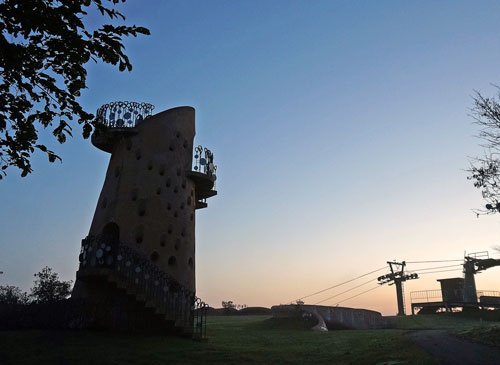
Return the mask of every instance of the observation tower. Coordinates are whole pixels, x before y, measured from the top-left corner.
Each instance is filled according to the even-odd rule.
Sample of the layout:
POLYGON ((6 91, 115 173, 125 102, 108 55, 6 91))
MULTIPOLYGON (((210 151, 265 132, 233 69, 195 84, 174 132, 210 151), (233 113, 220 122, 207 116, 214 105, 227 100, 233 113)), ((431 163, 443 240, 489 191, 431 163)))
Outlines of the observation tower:
POLYGON ((97 313, 89 325, 104 328, 141 329, 145 328, 178 329, 187 334, 201 330, 203 318, 198 317, 205 305, 195 296, 195 210, 207 207, 207 199, 218 194, 215 189, 216 171, 213 152, 200 146, 193 148, 195 132, 195 108, 184 106, 171 109, 152 115, 153 105, 145 103, 127 102, 112 102, 98 109, 96 119, 98 125, 91 139, 94 146, 111 155, 103 187, 98 200, 88 236, 82 240, 79 266, 72 298, 92 303, 97 313))

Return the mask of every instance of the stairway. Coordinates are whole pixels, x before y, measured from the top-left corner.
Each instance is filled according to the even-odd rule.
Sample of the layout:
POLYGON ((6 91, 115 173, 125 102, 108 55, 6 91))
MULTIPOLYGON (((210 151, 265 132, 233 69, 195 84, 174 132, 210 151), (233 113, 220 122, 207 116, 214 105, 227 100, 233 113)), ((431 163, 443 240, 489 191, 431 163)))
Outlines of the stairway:
POLYGON ((190 291, 170 277, 139 252, 128 246, 121 243, 111 245, 99 236, 90 236, 82 240, 79 269, 77 273, 77 280, 101 285, 101 291, 109 300, 122 303, 120 311, 125 312, 132 312, 135 317, 140 310, 139 317, 143 317, 145 322, 151 320, 155 327, 166 328, 172 328, 178 333, 185 335, 192 335, 196 338, 204 337, 205 327, 206 304, 196 297, 194 292, 190 291))

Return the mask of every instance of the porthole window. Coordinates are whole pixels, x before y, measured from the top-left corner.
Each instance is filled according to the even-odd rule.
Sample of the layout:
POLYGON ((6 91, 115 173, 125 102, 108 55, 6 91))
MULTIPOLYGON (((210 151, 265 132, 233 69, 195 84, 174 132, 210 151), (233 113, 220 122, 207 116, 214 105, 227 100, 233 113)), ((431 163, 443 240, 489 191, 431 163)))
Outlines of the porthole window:
POLYGON ((188 261, 189 268, 190 266, 192 269, 193 265, 193 259, 190 257, 188 261))
POLYGON ((141 226, 139 226, 136 231, 135 239, 137 244, 141 244, 143 241, 143 227, 141 226))
POLYGON ((136 150, 135 155, 136 159, 139 160, 141 159, 141 154, 140 150, 136 150))
POLYGON ((159 256, 158 252, 154 251, 153 251, 150 256, 152 262, 157 262, 159 260, 159 256))
POLYGON ((174 256, 170 256, 168 260, 168 265, 171 266, 175 266, 176 264, 176 257, 174 256))
POLYGON ((126 150, 129 151, 131 150, 132 146, 132 141, 129 139, 127 139, 126 144, 126 150))
POLYGON ((153 163, 150 161, 148 164, 147 168, 150 172, 153 168, 153 163))
POLYGON ((138 189, 133 189, 131 192, 131 199, 132 201, 136 201, 138 196, 138 189))
POLYGON ((145 200, 141 200, 138 206, 137 211, 138 215, 141 217, 142 217, 146 215, 146 202, 145 200))
POLYGON ((161 247, 165 247, 166 245, 166 238, 165 234, 162 234, 161 238, 160 239, 160 245, 161 247))
POLYGON ((161 189, 159 186, 156 191, 156 194, 159 195, 161 194, 161 189))
POLYGON ((166 187, 170 187, 171 185, 171 180, 169 177, 166 181, 166 187))

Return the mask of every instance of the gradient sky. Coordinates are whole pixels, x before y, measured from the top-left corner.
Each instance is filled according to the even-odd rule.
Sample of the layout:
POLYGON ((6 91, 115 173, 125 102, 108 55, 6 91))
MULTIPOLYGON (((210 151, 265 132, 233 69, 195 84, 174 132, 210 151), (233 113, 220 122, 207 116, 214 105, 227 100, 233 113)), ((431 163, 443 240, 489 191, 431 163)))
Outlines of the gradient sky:
MULTIPOLYGON (((129 1, 121 7, 129 22, 150 28, 152 36, 126 40, 126 48, 134 66, 132 73, 120 73, 109 66, 89 64, 88 89, 80 100, 91 112, 104 103, 116 100, 133 100, 154 103, 157 112, 180 105, 192 105, 197 111, 197 142, 213 149, 218 167, 218 196, 209 200, 209 208, 197 212, 197 295, 215 307, 224 299, 240 304, 269 306, 286 302, 384 266, 386 260, 426 260, 461 259, 466 252, 489 250, 500 242, 500 216, 476 217, 470 209, 484 205, 478 192, 467 179, 468 157, 481 154, 470 110, 474 89, 493 96, 500 81, 500 3, 496 1, 293 1, 289 0, 129 1)), ((34 174, 22 179, 14 169, 0 185, 2 207, 0 215, 0 283, 30 288, 34 273, 49 264, 66 280, 75 279, 81 239, 87 235, 110 155, 93 147, 74 127, 75 138, 64 145, 51 145, 63 156, 63 163, 49 164, 43 156, 33 158, 34 174)), ((341 305, 369 308, 388 314, 396 313, 395 288, 386 286, 341 305)), ((460 271, 425 275, 406 284, 406 292, 439 288, 435 279, 462 275, 460 271)), ((500 290, 499 267, 477 275, 477 289, 500 290)), ((381 272, 310 299, 311 304, 385 272, 381 272)), ((324 303, 334 304, 346 297, 376 286, 376 282, 324 303)), ((414 264, 408 268, 433 267, 414 264)))

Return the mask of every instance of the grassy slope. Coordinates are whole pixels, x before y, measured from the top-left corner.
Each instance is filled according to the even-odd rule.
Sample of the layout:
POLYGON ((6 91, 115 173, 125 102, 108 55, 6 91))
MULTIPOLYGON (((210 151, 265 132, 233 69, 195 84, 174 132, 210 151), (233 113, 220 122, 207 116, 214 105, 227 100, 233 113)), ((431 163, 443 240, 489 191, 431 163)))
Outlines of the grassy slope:
POLYGON ((389 322, 392 328, 411 330, 438 329, 443 329, 454 335, 473 341, 483 343, 492 346, 500 346, 500 312, 496 311, 494 312, 460 313, 446 314, 422 315, 402 317, 390 317, 389 322))
POLYGON ((396 361, 408 364, 431 364, 435 363, 429 357, 406 339, 405 330, 337 331, 323 333, 306 330, 300 323, 284 324, 265 316, 236 316, 232 317, 209 317, 208 342, 198 342, 172 337, 147 336, 100 332, 73 331, 26 331, 0 332, 0 364, 26 364, 53 363, 76 364, 163 364, 218 363, 231 364, 254 363, 282 363, 299 364, 310 363, 349 364, 373 364, 396 361))

